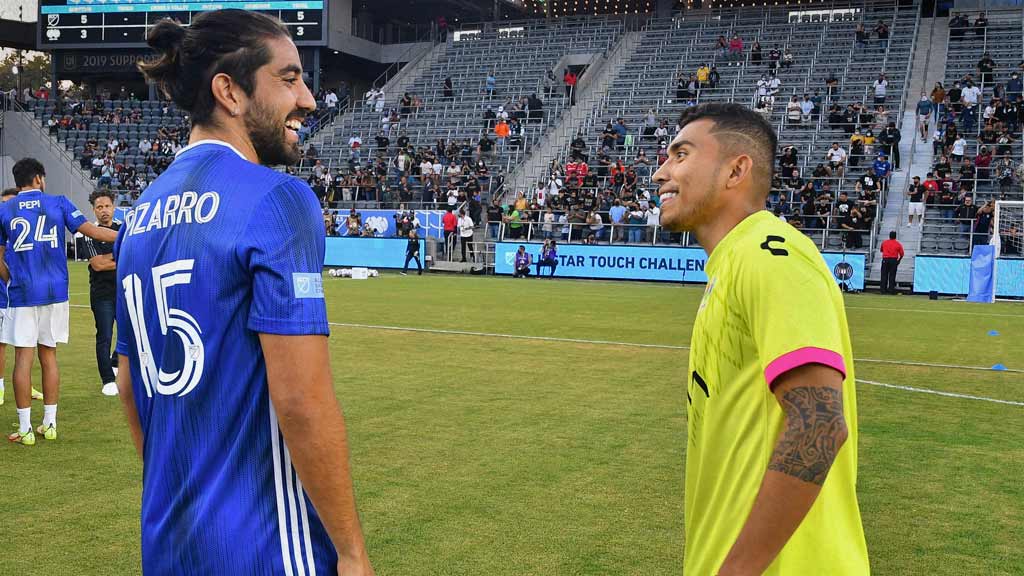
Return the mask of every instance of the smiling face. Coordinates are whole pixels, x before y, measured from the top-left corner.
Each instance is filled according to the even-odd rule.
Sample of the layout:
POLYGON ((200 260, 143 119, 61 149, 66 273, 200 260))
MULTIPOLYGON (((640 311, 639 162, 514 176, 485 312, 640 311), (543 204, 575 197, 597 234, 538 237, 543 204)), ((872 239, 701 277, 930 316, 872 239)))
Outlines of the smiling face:
POLYGON ((296 164, 301 156, 298 132, 306 115, 316 110, 316 102, 302 79, 302 70, 298 52, 290 38, 278 37, 266 41, 273 56, 270 61, 255 72, 254 91, 243 119, 246 130, 261 164, 267 165, 296 164))
POLYGON ((692 230, 711 219, 720 200, 718 191, 722 187, 720 149, 719 143, 711 133, 715 123, 707 118, 687 124, 679 133, 669 147, 668 158, 655 174, 653 180, 660 185, 659 192, 661 203, 661 225, 672 231, 692 230))

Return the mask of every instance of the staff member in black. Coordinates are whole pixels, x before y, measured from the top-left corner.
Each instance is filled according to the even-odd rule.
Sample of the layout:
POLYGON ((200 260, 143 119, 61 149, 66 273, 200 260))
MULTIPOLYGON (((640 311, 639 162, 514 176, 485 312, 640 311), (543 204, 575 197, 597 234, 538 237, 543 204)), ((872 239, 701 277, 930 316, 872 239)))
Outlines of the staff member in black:
POLYGON ((406 257, 403 269, 401 273, 402 275, 406 275, 410 261, 414 259, 417 265, 418 271, 418 275, 422 275, 422 266, 419 255, 420 245, 416 229, 412 229, 409 233, 409 239, 407 243, 406 257))
MULTIPOLYGON (((98 368, 103 386, 101 391, 106 396, 115 396, 119 393, 115 380, 115 371, 117 367, 117 356, 111 351, 116 305, 116 265, 112 257, 113 244, 98 241, 87 238, 86 249, 89 256, 90 294, 91 307, 96 325, 96 355, 98 368)), ((106 190, 97 190, 88 197, 94 209, 97 226, 118 231, 122 224, 114 220, 114 195, 106 190)))

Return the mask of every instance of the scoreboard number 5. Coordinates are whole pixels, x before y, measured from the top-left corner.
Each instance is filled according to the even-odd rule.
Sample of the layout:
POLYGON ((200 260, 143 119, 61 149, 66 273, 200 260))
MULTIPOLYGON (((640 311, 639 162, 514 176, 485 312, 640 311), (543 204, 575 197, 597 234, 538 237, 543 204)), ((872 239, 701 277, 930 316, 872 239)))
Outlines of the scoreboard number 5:
POLYGON ((298 11, 296 17, 298 21, 304 21, 304 11, 298 11))
POLYGON ((88 23, 88 16, 86 15, 81 15, 81 24, 83 24, 83 25, 88 23))

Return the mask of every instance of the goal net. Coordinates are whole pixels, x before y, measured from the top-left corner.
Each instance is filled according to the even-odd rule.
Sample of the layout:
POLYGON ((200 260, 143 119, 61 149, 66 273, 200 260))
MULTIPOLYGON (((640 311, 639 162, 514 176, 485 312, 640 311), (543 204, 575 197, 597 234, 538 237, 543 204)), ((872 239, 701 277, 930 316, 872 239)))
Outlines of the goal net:
POLYGON ((993 222, 993 232, 990 243, 995 249, 995 257, 993 274, 996 285, 1024 287, 1024 266, 1017 262, 1010 265, 1006 259, 1015 259, 1024 257, 1024 201, 996 201, 993 222), (999 259, 1003 259, 1004 265, 1000 265, 999 259))

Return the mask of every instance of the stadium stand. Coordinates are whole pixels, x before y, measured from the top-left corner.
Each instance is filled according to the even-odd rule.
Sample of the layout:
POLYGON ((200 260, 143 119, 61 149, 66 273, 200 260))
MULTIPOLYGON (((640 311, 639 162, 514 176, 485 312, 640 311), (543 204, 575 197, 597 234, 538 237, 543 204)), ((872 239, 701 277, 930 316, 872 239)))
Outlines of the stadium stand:
POLYGON ((610 18, 570 18, 549 22, 502 22, 500 27, 458 32, 447 45, 434 48, 445 50, 444 56, 413 80, 409 89, 400 94, 385 93, 383 99, 371 92, 317 139, 323 143, 318 153, 321 169, 311 157, 299 167, 299 175, 307 176, 315 170, 332 175, 338 192, 329 199, 339 209, 357 206, 446 203, 446 191, 441 181, 458 171, 460 203, 466 199, 466 186, 475 180, 487 200, 489 191, 498 187, 502 179, 494 177, 508 173, 560 117, 567 105, 559 64, 572 55, 601 54, 615 44, 623 29, 622 21, 610 18), (419 168, 425 159, 442 166, 446 177, 423 178, 419 168), (504 145, 498 142, 495 127, 501 113, 509 115, 510 132, 504 145), (485 155, 483 167, 478 162, 481 137, 486 135, 495 149, 485 155), (546 90, 548 70, 555 76, 554 90, 546 90), (383 131, 389 142, 379 149, 377 138, 383 131), (353 138, 359 138, 359 156, 352 154, 353 138), (488 87, 487 74, 493 74, 493 92, 488 87), (516 118, 522 130, 518 135, 512 118, 516 118))
POLYGON ((626 204, 643 203, 644 190, 626 185, 634 169, 640 183, 657 167, 681 110, 692 104, 711 101, 738 101, 763 110, 780 135, 780 171, 768 206, 804 230, 823 249, 869 250, 874 218, 885 195, 862 195, 858 181, 871 167, 877 153, 890 150, 878 139, 888 122, 899 123, 918 19, 916 7, 882 2, 793 14, 792 7, 754 8, 708 12, 694 17, 651 20, 644 29, 640 46, 618 74, 609 91, 597 102, 570 148, 555 151, 549 166, 553 173, 532 174, 531 181, 545 182, 562 179, 570 167, 594 174, 574 191, 571 177, 564 182, 571 198, 579 196, 603 211, 617 199, 626 204), (849 157, 846 171, 829 173, 826 152, 834 141, 849 154, 852 139, 866 142, 849 157), (850 222, 840 193, 846 192, 851 203, 868 212, 859 222, 850 222), (875 99, 874 83, 883 72, 887 83, 885 102, 875 99), (858 42, 855 29, 860 22, 871 28, 866 43, 858 42), (743 41, 742 49, 731 55, 727 42, 735 37, 743 41), (878 28, 884 21, 886 41, 878 38, 878 28), (616 136, 616 125, 620 119, 626 134, 616 136), (830 91, 825 80, 835 78, 836 87, 830 91), (724 39, 725 49, 719 49, 718 40, 724 39), (806 98, 806 110, 799 108, 806 98), (786 105, 795 96, 795 105, 786 105))
POLYGON ((1019 9, 1003 9, 989 12, 963 11, 952 13, 949 25, 945 77, 930 93, 942 120, 931 137, 935 161, 931 167, 938 190, 928 196, 919 253, 968 255, 974 245, 989 243, 990 208, 995 200, 1024 200, 1021 186, 1024 149, 1021 142, 1024 123, 1024 99, 1021 95, 1021 80, 1024 76, 1024 13, 1019 9), (961 147, 964 153, 954 155, 961 147))

